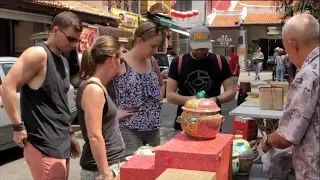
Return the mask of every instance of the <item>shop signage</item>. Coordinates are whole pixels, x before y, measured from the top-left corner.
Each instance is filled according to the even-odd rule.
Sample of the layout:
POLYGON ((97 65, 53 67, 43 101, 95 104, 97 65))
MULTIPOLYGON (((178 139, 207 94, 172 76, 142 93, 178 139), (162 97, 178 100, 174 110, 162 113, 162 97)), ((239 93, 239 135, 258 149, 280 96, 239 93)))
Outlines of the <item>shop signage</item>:
POLYGON ((282 33, 282 28, 280 27, 267 27, 267 35, 281 35, 282 33))
POLYGON ((120 19, 119 27, 124 29, 126 30, 133 31, 138 27, 139 15, 137 14, 122 10, 114 8, 111 8, 111 13, 114 15, 119 17, 120 19))
POLYGON ((84 25, 83 30, 80 36, 80 41, 77 46, 77 52, 79 53, 83 53, 86 49, 86 48, 90 47, 95 39, 99 36, 99 32, 97 27, 89 26, 85 26, 84 25))
POLYGON ((228 35, 221 35, 221 37, 216 39, 218 40, 216 41, 220 42, 220 45, 229 45, 230 42, 232 42, 232 38, 229 38, 228 35))

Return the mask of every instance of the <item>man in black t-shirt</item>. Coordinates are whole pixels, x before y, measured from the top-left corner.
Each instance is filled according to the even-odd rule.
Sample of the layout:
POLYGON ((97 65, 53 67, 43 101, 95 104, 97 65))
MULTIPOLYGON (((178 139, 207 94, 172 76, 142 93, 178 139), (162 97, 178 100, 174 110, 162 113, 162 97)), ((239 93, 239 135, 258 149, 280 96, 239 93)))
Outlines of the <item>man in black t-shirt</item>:
MULTIPOLYGON (((208 28, 204 26, 197 26, 190 31, 190 36, 189 38, 192 51, 189 53, 173 59, 169 71, 167 86, 167 91, 166 95, 168 102, 178 105, 177 114, 177 118, 182 112, 181 107, 189 100, 195 97, 197 92, 204 90, 207 98, 212 98, 219 106, 234 99, 236 92, 235 86, 233 84, 232 75, 225 57, 210 53, 208 49, 212 47, 211 38, 211 34, 208 28), (220 94, 221 87, 222 83, 224 87, 224 92, 220 94)), ((181 125, 175 121, 174 129, 181 130, 181 125)))

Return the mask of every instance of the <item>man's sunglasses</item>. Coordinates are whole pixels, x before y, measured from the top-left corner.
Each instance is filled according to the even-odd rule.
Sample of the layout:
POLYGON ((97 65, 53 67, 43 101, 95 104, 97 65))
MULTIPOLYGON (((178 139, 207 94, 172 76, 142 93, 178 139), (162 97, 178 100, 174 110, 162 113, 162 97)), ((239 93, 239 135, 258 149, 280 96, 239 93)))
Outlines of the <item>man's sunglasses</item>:
POLYGON ((81 41, 82 40, 72 37, 68 36, 66 33, 59 28, 58 27, 59 31, 60 31, 65 35, 69 43, 77 43, 81 41))

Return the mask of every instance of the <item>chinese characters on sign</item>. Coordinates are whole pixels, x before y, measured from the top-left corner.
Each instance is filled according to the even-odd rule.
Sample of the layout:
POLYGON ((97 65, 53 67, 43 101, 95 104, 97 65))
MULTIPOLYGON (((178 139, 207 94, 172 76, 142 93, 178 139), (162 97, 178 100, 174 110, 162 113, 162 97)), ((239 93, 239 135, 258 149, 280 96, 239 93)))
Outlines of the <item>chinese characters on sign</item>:
POLYGON ((229 45, 229 42, 232 42, 232 38, 229 38, 228 35, 223 35, 219 38, 217 38, 217 41, 220 42, 220 45, 229 45))

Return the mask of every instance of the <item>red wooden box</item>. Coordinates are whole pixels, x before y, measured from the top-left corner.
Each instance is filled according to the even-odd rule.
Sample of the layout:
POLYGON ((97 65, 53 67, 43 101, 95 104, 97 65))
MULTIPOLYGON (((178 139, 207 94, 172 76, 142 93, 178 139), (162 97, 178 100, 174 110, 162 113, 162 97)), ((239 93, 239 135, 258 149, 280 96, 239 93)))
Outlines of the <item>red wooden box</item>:
POLYGON ((156 150, 155 161, 156 172, 156 178, 168 168, 172 168, 203 171, 216 172, 217 180, 224 180, 228 179, 229 167, 230 160, 231 156, 231 143, 234 137, 233 135, 229 134, 218 134, 216 138, 212 140, 195 140, 188 137, 182 132, 178 135, 162 146, 156 150))
POLYGON ((120 168, 120 180, 154 180, 156 179, 155 172, 155 157, 153 156, 139 155, 135 155, 120 168))
POLYGON ((244 139, 248 141, 256 139, 256 138, 258 134, 258 130, 257 126, 256 121, 249 118, 236 117, 233 119, 232 132, 235 135, 239 134, 243 136, 243 140, 244 139))

